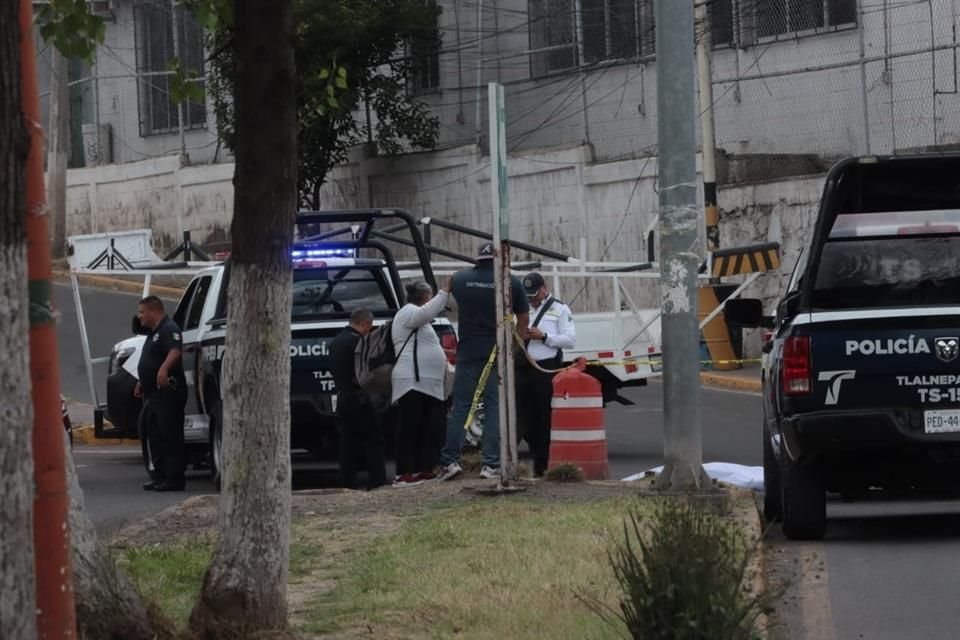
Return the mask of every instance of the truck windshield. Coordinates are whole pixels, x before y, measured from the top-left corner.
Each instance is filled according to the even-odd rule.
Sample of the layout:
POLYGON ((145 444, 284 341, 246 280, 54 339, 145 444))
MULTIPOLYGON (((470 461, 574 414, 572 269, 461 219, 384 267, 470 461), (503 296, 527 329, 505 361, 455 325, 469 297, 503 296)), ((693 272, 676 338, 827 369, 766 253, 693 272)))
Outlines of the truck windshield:
POLYGON ((839 214, 823 249, 814 288, 813 307, 821 309, 837 309, 902 306, 960 305, 960 209, 926 211, 839 214))
POLYGON ((361 308, 369 309, 376 315, 391 315, 396 309, 396 302, 381 268, 353 267, 329 267, 325 268, 298 268, 294 270, 292 317, 294 321, 319 317, 348 317, 352 311, 361 308))

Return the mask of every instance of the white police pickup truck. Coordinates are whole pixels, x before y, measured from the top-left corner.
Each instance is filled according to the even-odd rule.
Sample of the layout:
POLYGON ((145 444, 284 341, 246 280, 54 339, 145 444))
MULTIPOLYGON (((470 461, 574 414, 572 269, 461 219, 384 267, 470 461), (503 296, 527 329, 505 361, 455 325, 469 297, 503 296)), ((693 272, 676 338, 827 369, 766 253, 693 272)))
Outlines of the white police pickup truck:
MULTIPOLYGON (((362 307, 373 311, 376 325, 388 321, 404 302, 400 276, 390 251, 364 233, 356 240, 341 243, 325 241, 297 243, 293 252, 293 295, 290 354, 291 362, 290 399, 291 421, 291 448, 310 451, 318 456, 331 457, 336 450, 336 389, 328 364, 328 345, 346 325, 351 311, 362 307), (381 249, 383 258, 344 257, 362 249, 381 249)), ((220 380, 226 337, 227 300, 230 260, 196 273, 171 315, 183 332, 183 364, 189 389, 184 430, 191 462, 209 461, 215 481, 219 481, 221 465, 221 441, 222 400, 220 380)), ((136 380, 136 365, 145 337, 136 336, 115 344, 110 357, 107 384, 107 417, 125 437, 141 437, 141 401, 132 396, 136 380)), ((369 225, 382 217, 371 211, 312 215, 310 222, 358 222, 369 225)), ((452 362, 458 345, 453 325, 441 316, 432 322, 452 362)), ((145 465, 150 462, 145 438, 141 438, 145 465)), ((429 281, 433 279, 428 262, 422 272, 429 281)))

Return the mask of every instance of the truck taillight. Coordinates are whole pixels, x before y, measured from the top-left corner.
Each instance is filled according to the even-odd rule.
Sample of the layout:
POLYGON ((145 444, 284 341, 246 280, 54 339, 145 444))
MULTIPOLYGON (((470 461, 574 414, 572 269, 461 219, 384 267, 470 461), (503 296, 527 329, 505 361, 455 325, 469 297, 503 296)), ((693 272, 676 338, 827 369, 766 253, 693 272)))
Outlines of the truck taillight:
MULTIPOLYGON (((624 368, 626 373, 635 373, 638 371, 638 367, 636 363, 625 362, 624 368)), ((624 353, 625 357, 625 361, 631 359, 633 353, 629 350, 624 353)))
POLYGON ((784 344, 783 355, 783 371, 782 378, 784 394, 788 396, 807 395, 811 393, 811 372, 810 349, 811 344, 809 336, 795 336, 787 339, 784 344))
POLYGON ((456 355, 458 347, 458 343, 456 335, 452 331, 443 333, 440 337, 441 346, 450 364, 456 364, 456 355))

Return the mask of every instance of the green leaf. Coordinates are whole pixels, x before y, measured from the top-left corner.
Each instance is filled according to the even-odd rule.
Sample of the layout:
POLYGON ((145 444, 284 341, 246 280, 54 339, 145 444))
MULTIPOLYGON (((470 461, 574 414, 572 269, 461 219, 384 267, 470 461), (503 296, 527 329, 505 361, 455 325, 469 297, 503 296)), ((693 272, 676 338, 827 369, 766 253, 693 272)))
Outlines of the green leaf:
POLYGON ((331 96, 330 95, 327 99, 327 103, 331 108, 336 109, 338 106, 338 102, 336 98, 331 96))
POLYGON ((330 69, 328 68, 323 68, 322 70, 321 68, 319 75, 319 79, 324 80, 330 77, 330 69))
POLYGON ((347 75, 347 71, 346 68, 342 66, 338 68, 338 74, 341 78, 346 79, 347 75))
POLYGON ((340 76, 340 77, 336 78, 335 83, 336 87, 340 89, 346 90, 348 87, 347 83, 344 77, 340 76))
POLYGON ((327 85, 326 90, 327 93, 329 97, 331 97, 335 96, 335 87, 332 85, 327 85))

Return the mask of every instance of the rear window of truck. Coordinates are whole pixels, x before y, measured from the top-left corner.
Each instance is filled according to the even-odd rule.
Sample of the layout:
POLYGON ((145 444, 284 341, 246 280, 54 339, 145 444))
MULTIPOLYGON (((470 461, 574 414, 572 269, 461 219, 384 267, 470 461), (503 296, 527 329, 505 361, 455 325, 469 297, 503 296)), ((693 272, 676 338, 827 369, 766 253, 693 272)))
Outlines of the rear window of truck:
POLYGON ((390 316, 395 312, 397 305, 389 285, 381 268, 345 267, 294 269, 292 321, 300 321, 323 317, 348 317, 352 311, 362 308, 368 309, 378 316, 390 316))
POLYGON ((838 215, 823 249, 813 291, 813 307, 820 309, 842 309, 902 306, 960 305, 960 210, 930 210, 925 211, 855 213, 838 215))

